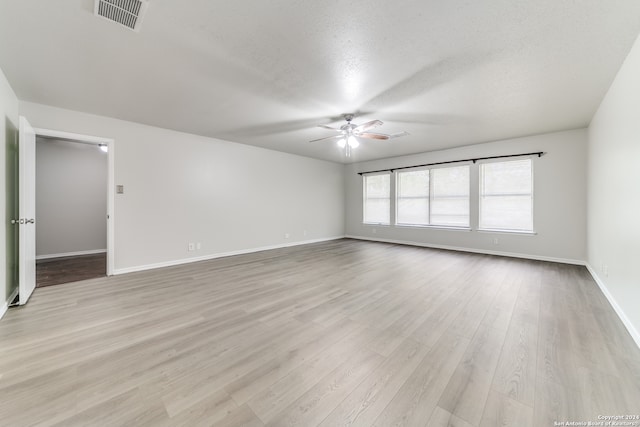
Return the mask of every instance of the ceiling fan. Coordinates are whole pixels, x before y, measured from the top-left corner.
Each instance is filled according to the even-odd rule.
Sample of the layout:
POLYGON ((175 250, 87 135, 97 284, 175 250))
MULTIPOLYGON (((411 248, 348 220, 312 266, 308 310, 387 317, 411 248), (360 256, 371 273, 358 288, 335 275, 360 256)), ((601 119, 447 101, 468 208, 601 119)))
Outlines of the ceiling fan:
POLYGON ((345 114, 344 117, 347 123, 338 128, 326 125, 319 125, 317 126, 339 132, 337 135, 321 138, 310 141, 315 142, 327 140, 336 140, 339 147, 345 149, 345 156, 351 157, 351 150, 359 146, 359 138, 382 140, 387 140, 402 136, 409 135, 408 131, 394 134, 388 134, 368 132, 371 129, 384 124, 379 120, 374 120, 358 125, 351 123, 355 114, 345 114))

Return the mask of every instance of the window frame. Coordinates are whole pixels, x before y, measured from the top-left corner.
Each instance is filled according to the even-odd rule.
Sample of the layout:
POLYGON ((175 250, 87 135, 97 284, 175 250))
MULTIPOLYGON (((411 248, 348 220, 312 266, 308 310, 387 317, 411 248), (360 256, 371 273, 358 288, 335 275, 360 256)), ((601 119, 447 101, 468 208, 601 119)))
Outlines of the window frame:
POLYGON ((396 188, 394 200, 395 200, 395 220, 394 225, 399 227, 418 228, 432 228, 458 230, 471 230, 471 201, 472 197, 471 184, 472 180, 471 177, 472 173, 471 164, 468 163, 454 166, 446 165, 431 167, 421 167, 413 169, 401 171, 396 171, 396 188), (432 224, 432 220, 433 215, 432 213, 434 194, 434 182, 432 171, 434 170, 460 168, 467 167, 468 190, 467 195, 467 225, 461 225, 432 224), (400 174, 414 172, 427 171, 429 184, 428 195, 428 209, 427 214, 428 224, 411 224, 398 221, 398 216, 400 195, 400 174))
POLYGON ((484 161, 479 164, 478 171, 478 232, 484 232, 533 235, 536 234, 535 219, 535 180, 534 159, 530 157, 526 158, 512 159, 506 160, 484 161), (484 165, 489 164, 514 162, 524 160, 528 160, 530 165, 531 183, 529 196, 530 198, 530 207, 531 229, 529 230, 522 229, 494 228, 482 227, 482 205, 483 199, 484 165))
MULTIPOLYGON (((366 174, 362 175, 363 179, 362 180, 362 222, 364 225, 387 226, 391 226, 392 189, 392 176, 391 172, 383 172, 381 173, 376 173, 366 174), (368 197, 367 192, 367 180, 369 177, 380 176, 384 175, 388 176, 389 181, 388 196, 389 205, 388 220, 387 222, 375 222, 367 221, 367 214, 366 210, 368 197)), ((384 199, 383 197, 378 199, 384 199)))
POLYGON ((414 169, 401 171, 395 171, 395 188, 395 219, 394 224, 395 226, 410 227, 431 227, 430 223, 431 211, 430 207, 431 201, 432 185, 430 169, 428 168, 423 167, 414 169), (417 172, 421 172, 424 171, 428 172, 428 179, 429 185, 427 197, 428 206, 427 217, 428 224, 416 224, 402 223, 398 222, 399 201, 400 199, 399 195, 400 193, 400 175, 406 173, 417 172))

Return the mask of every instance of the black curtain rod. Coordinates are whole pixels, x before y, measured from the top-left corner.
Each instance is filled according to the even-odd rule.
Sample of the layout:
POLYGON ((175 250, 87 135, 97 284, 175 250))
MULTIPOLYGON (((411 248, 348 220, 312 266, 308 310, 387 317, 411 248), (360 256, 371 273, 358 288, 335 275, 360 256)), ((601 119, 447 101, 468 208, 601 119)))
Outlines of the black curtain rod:
POLYGON ((515 157, 528 156, 536 155, 539 157, 546 153, 542 152, 531 152, 533 153, 528 153, 505 155, 474 158, 459 160, 447 161, 430 163, 411 166, 398 167, 394 168, 385 169, 363 172, 358 172, 359 175, 382 172, 393 172, 397 170, 408 169, 429 166, 439 165, 472 161, 475 164, 477 161, 484 160, 515 157))

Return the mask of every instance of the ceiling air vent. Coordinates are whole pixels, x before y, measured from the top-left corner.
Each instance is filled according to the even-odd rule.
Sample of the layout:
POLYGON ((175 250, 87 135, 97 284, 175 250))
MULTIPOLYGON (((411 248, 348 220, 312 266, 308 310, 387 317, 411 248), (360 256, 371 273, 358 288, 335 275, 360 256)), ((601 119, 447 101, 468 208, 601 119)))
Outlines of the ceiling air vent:
POLYGON ((119 24, 134 31, 139 31, 142 20, 147 7, 147 1, 135 0, 95 0, 95 15, 102 17, 108 20, 119 24))

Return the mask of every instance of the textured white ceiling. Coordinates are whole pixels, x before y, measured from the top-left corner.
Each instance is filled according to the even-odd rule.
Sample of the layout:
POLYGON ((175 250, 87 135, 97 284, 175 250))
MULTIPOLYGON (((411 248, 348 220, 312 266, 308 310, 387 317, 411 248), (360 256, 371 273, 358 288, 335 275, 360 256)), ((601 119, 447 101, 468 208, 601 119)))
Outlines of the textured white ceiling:
POLYGON ((390 1, 200 0, 183 1, 151 0, 139 34, 93 16, 93 1, 12 0, 0 2, 0 65, 20 99, 82 111, 338 162, 367 160, 586 126, 640 31, 640 2, 636 0, 594 0, 390 1), (365 140, 349 160, 333 142, 307 143, 332 133, 316 124, 340 124, 341 113, 359 113, 354 124, 377 118, 385 122, 377 131, 388 133, 407 131, 412 135, 388 141, 365 140))

